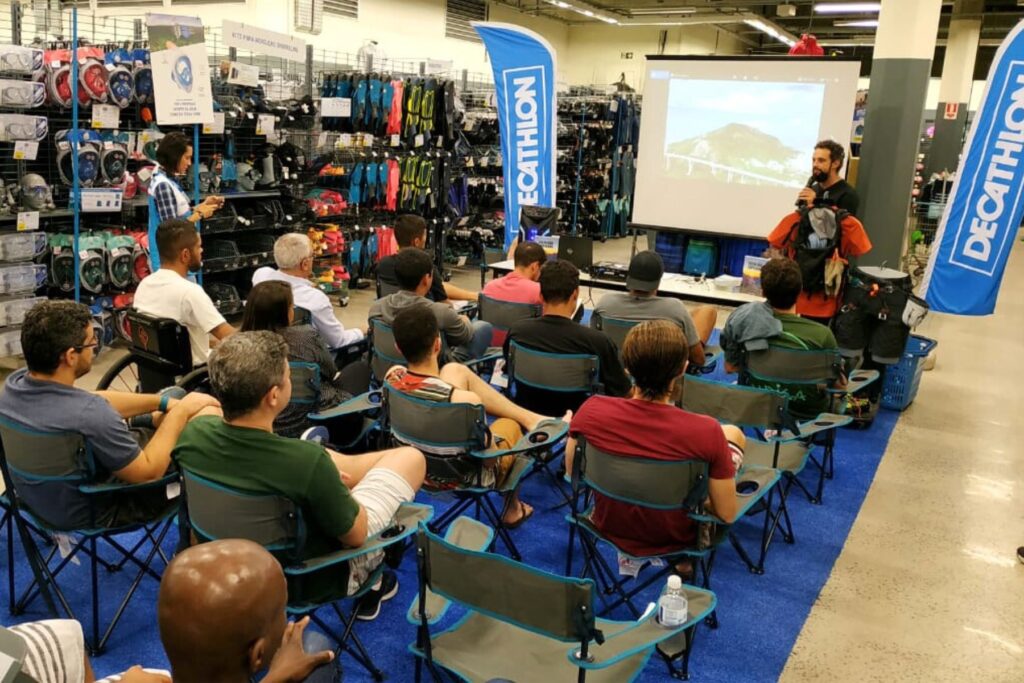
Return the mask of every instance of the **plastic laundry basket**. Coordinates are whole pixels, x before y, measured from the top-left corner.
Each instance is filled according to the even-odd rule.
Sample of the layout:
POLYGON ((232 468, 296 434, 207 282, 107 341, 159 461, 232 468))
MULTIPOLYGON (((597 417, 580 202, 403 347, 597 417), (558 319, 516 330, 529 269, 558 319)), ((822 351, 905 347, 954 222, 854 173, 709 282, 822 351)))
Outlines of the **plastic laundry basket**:
POLYGON ((886 369, 880 403, 883 408, 901 411, 906 409, 913 401, 918 391, 923 369, 923 362, 925 358, 937 345, 937 341, 918 335, 911 335, 908 340, 906 348, 899 362, 886 369))

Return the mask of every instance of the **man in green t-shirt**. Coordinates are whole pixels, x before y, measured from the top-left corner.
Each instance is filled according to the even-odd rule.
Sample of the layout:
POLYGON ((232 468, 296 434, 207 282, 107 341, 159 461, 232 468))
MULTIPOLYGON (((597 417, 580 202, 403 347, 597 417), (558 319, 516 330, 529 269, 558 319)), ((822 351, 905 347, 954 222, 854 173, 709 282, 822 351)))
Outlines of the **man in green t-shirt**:
MULTIPOLYGON (((173 453, 181 468, 231 488, 258 494, 268 493, 288 497, 300 507, 307 526, 304 559, 363 544, 367 538, 388 528, 400 503, 412 501, 425 475, 425 460, 418 450, 408 447, 353 456, 339 454, 316 443, 277 436, 272 431, 273 420, 288 405, 292 392, 287 344, 278 334, 264 331, 233 334, 211 353, 209 368, 211 385, 222 406, 223 417, 203 417, 193 420, 181 436, 173 453)), ((377 552, 358 558, 331 571, 316 573, 288 591, 295 601, 328 601, 354 592, 380 562, 383 553, 377 552)), ((358 618, 369 621, 379 615, 379 603, 397 594, 397 579, 393 572, 386 572, 380 583, 363 598, 358 609, 358 618)))
MULTIPOLYGON (((838 345, 830 328, 818 322, 802 317, 796 313, 796 303, 802 288, 802 278, 799 266, 791 259, 777 258, 771 260, 763 266, 761 273, 762 292, 772 309, 773 315, 782 325, 782 332, 768 340, 770 347, 812 350, 837 349, 838 345)), ((790 398, 790 411, 798 417, 806 418, 814 417, 828 409, 828 395, 824 387, 816 388, 803 384, 759 383, 751 382, 757 386, 763 386, 785 392, 790 398)))

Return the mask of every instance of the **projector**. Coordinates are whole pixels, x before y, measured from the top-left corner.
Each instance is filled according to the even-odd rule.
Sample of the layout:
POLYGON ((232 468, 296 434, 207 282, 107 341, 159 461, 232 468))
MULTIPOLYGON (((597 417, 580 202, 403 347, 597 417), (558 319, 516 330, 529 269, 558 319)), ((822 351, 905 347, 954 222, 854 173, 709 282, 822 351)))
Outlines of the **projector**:
POLYGON ((591 271, 591 275, 596 278, 618 281, 625 281, 628 273, 628 264, 604 261, 593 264, 591 271))
POLYGON ((787 3, 778 5, 776 10, 777 16, 790 18, 796 16, 797 10, 796 5, 787 3))

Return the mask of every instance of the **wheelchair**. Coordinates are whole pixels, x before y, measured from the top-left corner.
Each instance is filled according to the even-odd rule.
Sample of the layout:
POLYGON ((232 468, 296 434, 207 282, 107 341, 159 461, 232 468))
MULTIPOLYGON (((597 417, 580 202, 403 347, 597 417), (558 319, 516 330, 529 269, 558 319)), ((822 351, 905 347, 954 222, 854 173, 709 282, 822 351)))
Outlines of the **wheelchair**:
POLYGON ((155 393, 166 387, 177 385, 188 391, 208 390, 208 369, 204 366, 194 368, 188 330, 176 321, 144 314, 132 308, 127 315, 127 323, 130 334, 130 352, 112 365, 104 374, 96 386, 98 390, 115 390, 133 393, 155 393))

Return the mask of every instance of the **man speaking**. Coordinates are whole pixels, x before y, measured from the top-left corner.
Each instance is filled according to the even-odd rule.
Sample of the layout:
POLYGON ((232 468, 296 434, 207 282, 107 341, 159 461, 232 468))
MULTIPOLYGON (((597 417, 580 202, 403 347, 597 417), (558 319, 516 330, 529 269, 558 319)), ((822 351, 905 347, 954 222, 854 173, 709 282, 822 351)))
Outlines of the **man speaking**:
POLYGON ((823 140, 816 144, 812 159, 812 182, 798 193, 798 205, 812 206, 816 203, 820 205, 836 206, 855 216, 858 214, 859 198, 854 188, 839 175, 842 168, 845 156, 844 148, 838 143, 832 140, 823 140))

